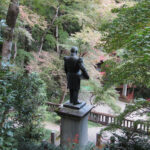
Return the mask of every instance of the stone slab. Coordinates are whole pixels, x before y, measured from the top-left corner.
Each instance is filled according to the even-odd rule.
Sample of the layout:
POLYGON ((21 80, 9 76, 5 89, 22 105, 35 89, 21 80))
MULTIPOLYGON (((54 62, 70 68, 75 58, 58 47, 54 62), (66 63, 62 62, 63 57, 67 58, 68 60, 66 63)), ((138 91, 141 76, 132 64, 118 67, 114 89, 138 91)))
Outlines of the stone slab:
POLYGON ((75 105, 74 106, 71 102, 70 104, 70 101, 68 101, 62 105, 65 107, 75 109, 80 109, 86 105, 87 104, 83 101, 78 101, 82 103, 75 105))
POLYGON ((61 116, 61 128, 60 140, 61 146, 68 145, 74 143, 74 140, 76 140, 79 145, 79 150, 84 150, 83 146, 87 145, 88 141, 88 115, 93 107, 93 106, 87 104, 82 107, 83 108, 78 109, 74 109, 62 106, 56 111, 59 116, 61 116))
POLYGON ((82 118, 90 112, 93 107, 93 106, 87 104, 80 109, 74 109, 66 107, 61 106, 61 107, 58 108, 58 110, 56 110, 56 113, 61 116, 74 117, 78 118, 82 118))
POLYGON ((66 145, 66 146, 73 143, 77 143, 79 145, 78 150, 84 150, 84 148, 83 147, 87 145, 88 141, 88 114, 80 119, 76 119, 73 117, 68 117, 62 116, 61 119, 61 129, 60 142, 62 146, 66 145))

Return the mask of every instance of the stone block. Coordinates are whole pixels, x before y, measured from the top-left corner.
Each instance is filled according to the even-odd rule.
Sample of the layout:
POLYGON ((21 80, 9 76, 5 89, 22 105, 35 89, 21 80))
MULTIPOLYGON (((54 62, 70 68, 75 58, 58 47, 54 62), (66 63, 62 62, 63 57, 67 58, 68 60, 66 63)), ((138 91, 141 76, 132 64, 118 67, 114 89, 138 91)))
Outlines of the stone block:
POLYGON ((87 145, 88 141, 88 115, 93 107, 90 105, 85 104, 82 108, 78 109, 76 109, 65 107, 61 107, 56 111, 59 116, 61 116, 61 137, 60 141, 61 145, 67 145, 73 143, 78 143, 80 147, 87 145))

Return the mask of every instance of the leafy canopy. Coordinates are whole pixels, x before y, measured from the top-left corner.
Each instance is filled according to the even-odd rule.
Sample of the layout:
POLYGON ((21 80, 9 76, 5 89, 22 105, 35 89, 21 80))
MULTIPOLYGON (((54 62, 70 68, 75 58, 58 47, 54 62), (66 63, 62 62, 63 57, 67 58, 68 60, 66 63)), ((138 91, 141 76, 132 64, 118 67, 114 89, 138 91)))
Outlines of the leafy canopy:
POLYGON ((132 83, 138 85, 144 85, 148 87, 150 86, 150 82, 149 77, 150 73, 149 70, 150 56, 149 58, 150 52, 150 26, 149 28, 150 22, 150 11, 149 7, 150 5, 150 1, 148 0, 144 0, 139 2, 134 6, 129 8, 122 8, 118 10, 117 9, 118 14, 118 18, 114 19, 112 23, 103 25, 101 29, 105 30, 104 31, 104 35, 103 38, 104 42, 103 44, 104 48, 107 52, 111 52, 115 50, 117 50, 118 56, 120 57, 120 61, 119 63, 113 60, 109 60, 107 63, 109 67, 105 68, 107 73, 106 78, 106 79, 109 83, 110 84, 119 83, 117 84, 126 83, 132 83), (121 53, 118 52, 121 51, 121 53))

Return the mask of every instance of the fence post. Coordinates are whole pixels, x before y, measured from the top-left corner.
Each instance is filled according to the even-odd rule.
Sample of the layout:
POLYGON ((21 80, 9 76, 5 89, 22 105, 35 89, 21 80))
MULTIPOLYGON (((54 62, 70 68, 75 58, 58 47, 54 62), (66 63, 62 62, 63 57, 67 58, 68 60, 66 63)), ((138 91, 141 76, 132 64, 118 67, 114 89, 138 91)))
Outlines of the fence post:
POLYGON ((109 116, 106 116, 105 121, 107 126, 109 123, 109 116))
POLYGON ((51 144, 54 144, 55 146, 56 139, 56 135, 54 131, 52 131, 51 134, 51 144))
POLYGON ((101 136, 98 132, 96 135, 96 147, 100 148, 101 146, 101 136))

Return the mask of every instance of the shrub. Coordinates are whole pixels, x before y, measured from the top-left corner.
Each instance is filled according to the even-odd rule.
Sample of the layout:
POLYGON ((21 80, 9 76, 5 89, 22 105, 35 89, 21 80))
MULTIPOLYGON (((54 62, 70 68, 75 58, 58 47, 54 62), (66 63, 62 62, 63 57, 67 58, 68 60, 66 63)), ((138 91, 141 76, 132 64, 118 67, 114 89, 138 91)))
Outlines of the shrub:
POLYGON ((122 135, 114 134, 115 135, 110 138, 114 140, 111 140, 111 143, 107 145, 105 149, 108 148, 110 150, 125 150, 123 149, 128 150, 150 150, 149 137, 147 136, 142 135, 139 133, 131 131, 133 130, 128 130, 124 129, 123 131, 122 129, 123 133, 122 135))
POLYGON ((51 34, 47 34, 45 38, 45 40, 44 47, 42 47, 46 50, 50 49, 54 49, 56 46, 56 41, 55 37, 51 34))
POLYGON ((26 51, 23 49, 18 49, 17 56, 15 60, 15 62, 17 65, 18 66, 23 67, 24 65, 24 63, 26 59, 29 60, 33 59, 32 54, 31 53, 26 51))
POLYGON ((0 148, 10 150, 15 150, 12 148, 16 148, 18 143, 23 142, 38 141, 41 139, 42 135, 42 131, 40 121, 42 120, 40 106, 45 104, 44 103, 45 99, 46 101, 45 86, 45 85, 43 81, 39 78, 38 74, 33 73, 31 74, 14 73, 9 71, 4 70, 0 70, 0 84, 4 85, 0 87, 0 120, 0 148))
POLYGON ((12 116, 9 112, 12 107, 15 100, 16 92, 10 88, 12 88, 12 83, 8 81, 11 79, 11 74, 4 71, 0 71, 0 104, 0 149, 6 149, 10 150, 14 147, 16 146, 16 142, 14 138, 14 122, 8 118, 15 116, 13 114, 12 116), (13 146, 12 144, 13 142, 13 146))

